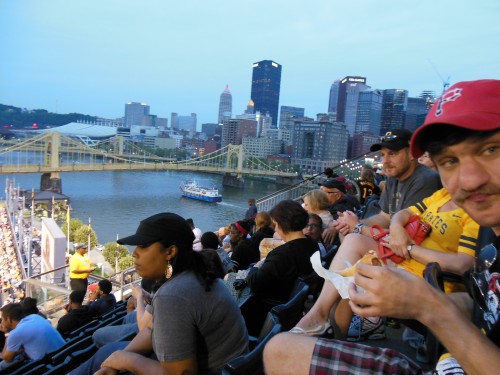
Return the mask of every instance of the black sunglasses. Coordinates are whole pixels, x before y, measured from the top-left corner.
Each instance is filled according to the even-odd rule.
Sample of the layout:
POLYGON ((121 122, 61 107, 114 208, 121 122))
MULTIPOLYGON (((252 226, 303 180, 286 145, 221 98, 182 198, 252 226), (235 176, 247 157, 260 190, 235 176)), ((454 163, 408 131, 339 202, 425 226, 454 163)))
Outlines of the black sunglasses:
POLYGON ((385 142, 389 142, 394 140, 398 138, 398 136, 394 134, 391 133, 393 132, 387 132, 385 135, 380 137, 380 141, 385 142))
POLYGON ((488 281, 486 273, 496 260, 497 256, 497 249, 492 243, 482 248, 477 256, 472 270, 470 273, 471 284, 470 282, 472 297, 483 311, 488 311, 488 307, 486 304, 486 295, 488 291, 488 281))

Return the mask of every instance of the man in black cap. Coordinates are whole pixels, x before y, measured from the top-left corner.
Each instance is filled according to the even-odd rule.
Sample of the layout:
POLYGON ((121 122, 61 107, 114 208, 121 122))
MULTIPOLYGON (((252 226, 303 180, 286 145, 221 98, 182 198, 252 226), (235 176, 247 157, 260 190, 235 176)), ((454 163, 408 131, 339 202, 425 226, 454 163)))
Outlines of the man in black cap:
POLYGON ((328 209, 332 215, 335 220, 338 218, 338 212, 343 212, 347 210, 356 211, 360 206, 359 202, 353 197, 346 192, 345 183, 335 178, 333 178, 325 181, 320 185, 320 189, 326 193, 329 201, 331 205, 328 209))
POLYGON ((370 149, 373 153, 380 150, 384 172, 387 178, 386 187, 382 194, 379 202, 381 209, 380 213, 360 221, 354 212, 346 210, 336 223, 335 228, 343 235, 350 233, 359 233, 370 235, 369 226, 376 224, 388 229, 390 222, 390 218, 394 213, 417 203, 441 188, 441 182, 437 173, 422 165, 410 153, 410 140, 413 133, 404 129, 397 129, 386 133, 380 139, 380 143, 372 145, 370 149))

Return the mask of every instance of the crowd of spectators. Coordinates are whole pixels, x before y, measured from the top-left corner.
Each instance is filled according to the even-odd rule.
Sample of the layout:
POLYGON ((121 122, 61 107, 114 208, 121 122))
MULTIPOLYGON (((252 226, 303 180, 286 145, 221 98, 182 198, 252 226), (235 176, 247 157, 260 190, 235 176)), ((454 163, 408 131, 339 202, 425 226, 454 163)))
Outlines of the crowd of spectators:
MULTIPOLYGON (((349 194, 349 181, 326 170, 327 179, 302 197, 302 202, 284 199, 268 212, 259 212, 252 197, 245 217, 216 232, 201 232, 190 219, 186 220, 173 213, 158 214, 141 221, 135 234, 117 241, 121 244, 136 246, 133 254, 137 271, 146 280, 152 280, 151 293, 135 286, 128 304, 129 313, 121 326, 103 328, 95 333, 94 340, 100 348, 96 355, 74 372, 104 374, 116 371, 186 372, 217 373, 227 361, 247 351, 247 332, 237 303, 251 294, 267 301, 286 303, 297 279, 314 274, 310 258, 318 251, 323 262, 332 251, 338 251, 324 266, 339 272, 349 263, 353 264, 370 250, 387 247, 402 260, 383 260, 392 266, 380 271, 360 266, 366 275, 356 276, 371 295, 371 289, 382 288, 385 282, 370 281, 382 275, 400 282, 394 288, 417 283, 421 288, 422 271, 429 262, 437 262, 444 271, 463 274, 472 267, 479 274, 475 251, 479 242, 479 226, 474 219, 480 217, 474 210, 457 204, 462 197, 453 190, 452 178, 448 176, 446 188, 442 187, 439 175, 425 157, 418 160, 411 148, 412 132, 399 129, 382 136, 379 143, 372 145, 371 150, 381 152, 385 183, 381 184, 372 167, 364 166, 357 183, 361 194, 356 197, 349 194), (414 244, 404 228, 415 214, 433 229, 423 243, 414 244), (358 210, 372 196, 379 196, 379 212, 361 220, 358 210), (390 236, 379 242, 374 237, 374 226, 390 230, 390 236), (131 342, 118 341, 127 331, 137 334, 131 342), (271 242, 272 248, 263 250, 271 242)), ((366 312, 367 301, 377 305, 379 299, 368 300, 351 285, 348 299, 331 283, 326 282, 314 305, 289 333, 274 339, 266 350, 266 364, 272 373, 287 373, 287 362, 297 364, 297 374, 313 368, 318 373, 331 371, 327 364, 342 360, 335 357, 335 352, 366 355, 367 361, 357 365, 364 369, 386 364, 371 364, 372 354, 396 360, 398 366, 418 374, 419 366, 393 353, 346 345, 343 341, 362 341, 383 337, 387 304, 366 312), (310 338, 331 330, 333 325, 337 341, 310 338), (286 343, 290 343, 293 350, 288 352, 286 343), (304 352, 310 356, 304 360, 304 352)), ((86 292, 78 291, 71 293, 66 315, 60 319, 58 330, 65 335, 116 305, 109 281, 101 280, 90 292, 88 306, 82 304, 86 292)), ((3 331, 14 331, 19 323, 40 319, 10 307, 3 310, 3 331)), ((454 344, 436 323, 434 327, 454 350, 454 344)), ((494 129, 478 140, 498 138, 498 129, 494 129)), ((395 307, 391 310, 402 316, 421 317, 395 307)), ((2 232, 2 244, 12 243, 12 234, 2 232)), ((492 149, 490 140, 482 157, 491 157, 492 149)), ((498 318, 487 327, 495 327, 498 336, 498 318)), ((478 347, 482 345, 481 336, 474 334, 478 347)), ((446 294, 458 291, 446 285, 446 294)), ((496 258, 490 257, 485 264, 491 266, 496 258)), ((391 294, 387 287, 380 292, 391 294)), ((8 352, 9 361, 15 350, 8 352)), ((405 302, 415 308, 414 301, 405 302)))
POLYGON ((1 280, 2 284, 2 293, 0 297, 0 304, 3 306, 9 303, 20 302, 24 297, 24 290, 21 286, 22 279, 22 275, 15 249, 15 237, 8 219, 8 214, 4 205, 0 209, 0 267, 2 270, 1 280))

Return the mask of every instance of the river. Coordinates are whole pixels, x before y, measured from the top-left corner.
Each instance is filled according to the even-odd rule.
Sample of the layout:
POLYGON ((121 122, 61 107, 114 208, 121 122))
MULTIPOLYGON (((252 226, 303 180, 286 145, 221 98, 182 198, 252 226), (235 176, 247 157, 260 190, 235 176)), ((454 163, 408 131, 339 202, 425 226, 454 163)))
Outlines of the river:
MULTIPOLYGON (((245 188, 241 189, 222 186, 222 176, 218 175, 194 172, 162 171, 117 171, 113 172, 78 172, 61 174, 63 194, 69 196, 72 209, 71 215, 87 223, 91 218, 91 224, 97 235, 99 243, 114 242, 117 236, 123 237, 134 233, 140 220, 159 212, 174 212, 186 218, 192 218, 196 226, 204 232, 216 230, 221 227, 244 217, 248 198, 253 197, 257 199, 273 192, 282 187, 273 183, 246 179, 245 188), (208 187, 217 186, 224 200, 219 203, 207 203, 182 197, 178 186, 184 179, 195 179, 199 185, 208 187)), ((40 174, 35 174, 3 175, 10 180, 15 180, 15 186, 28 190, 40 188, 40 174)))

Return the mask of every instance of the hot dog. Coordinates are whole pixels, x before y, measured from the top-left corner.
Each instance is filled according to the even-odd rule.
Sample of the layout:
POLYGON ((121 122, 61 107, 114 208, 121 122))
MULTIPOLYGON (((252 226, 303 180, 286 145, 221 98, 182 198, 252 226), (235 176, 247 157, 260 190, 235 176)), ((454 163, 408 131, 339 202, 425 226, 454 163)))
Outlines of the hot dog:
POLYGON ((339 271, 334 271, 336 272, 340 275, 346 277, 350 277, 354 276, 356 269, 357 264, 361 262, 366 264, 378 266, 382 266, 382 262, 376 251, 370 250, 352 266, 343 270, 339 271))

